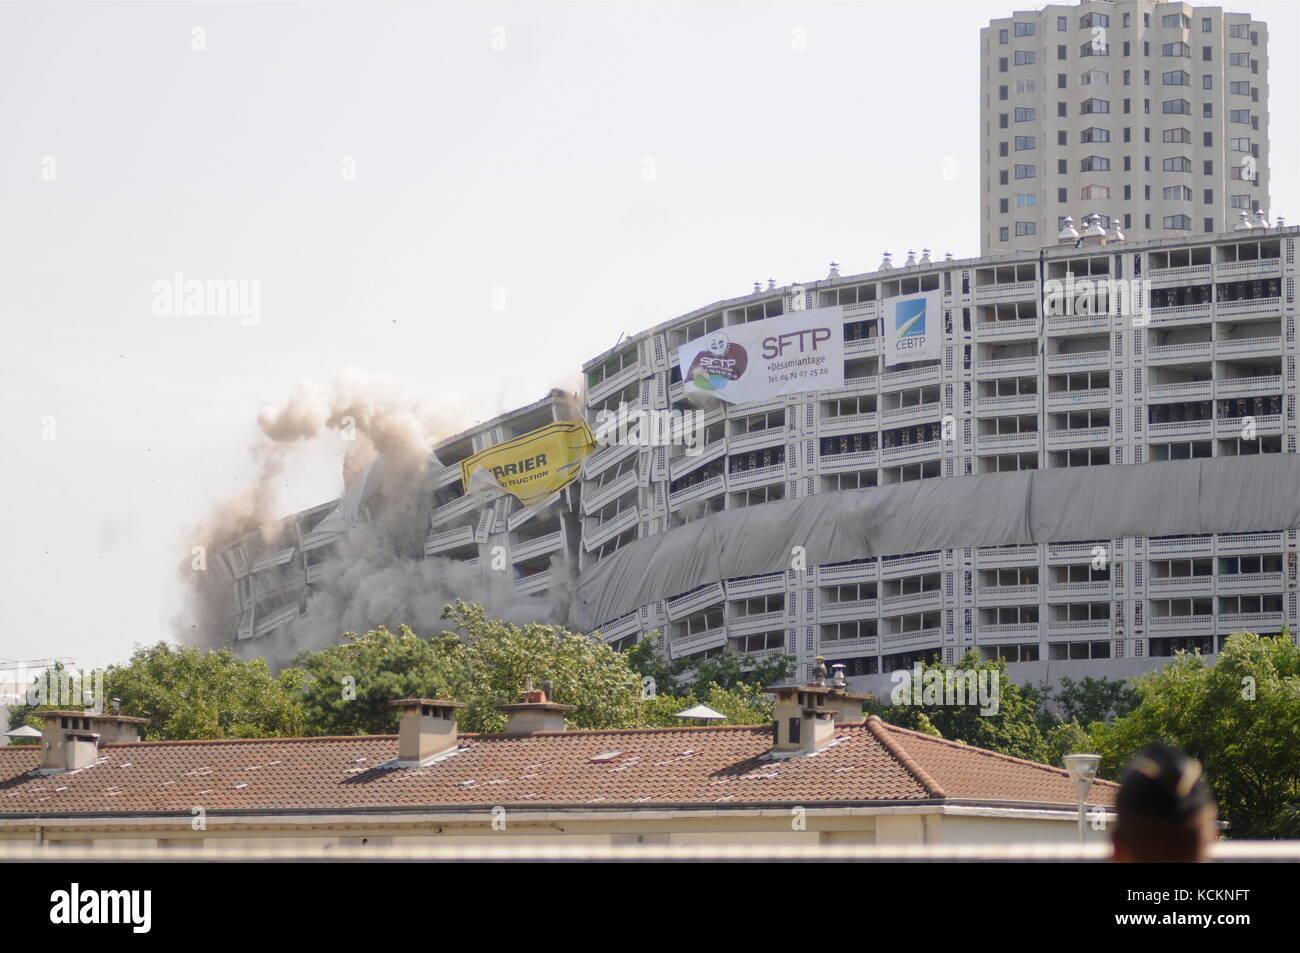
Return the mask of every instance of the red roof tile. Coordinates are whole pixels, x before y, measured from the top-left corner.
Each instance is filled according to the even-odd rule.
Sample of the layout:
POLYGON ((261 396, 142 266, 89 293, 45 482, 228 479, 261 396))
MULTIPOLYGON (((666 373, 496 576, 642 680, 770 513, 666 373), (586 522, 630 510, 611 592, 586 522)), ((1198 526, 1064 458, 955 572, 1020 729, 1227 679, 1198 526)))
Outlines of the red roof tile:
MULTIPOLYGON (((832 742, 813 755, 770 760, 771 728, 749 726, 549 732, 518 736, 462 735, 456 752, 419 767, 385 767, 397 756, 396 736, 161 742, 103 745, 99 761, 79 771, 45 775, 32 773, 40 761, 37 746, 0 747, 0 817, 14 814, 180 812, 202 807, 209 811, 262 811, 536 806, 771 805, 889 802, 947 799, 1075 804, 1073 789, 1064 771, 894 727, 875 719, 838 726, 832 742)), ((1113 804, 1114 785, 1098 781, 1090 802, 1113 804)))

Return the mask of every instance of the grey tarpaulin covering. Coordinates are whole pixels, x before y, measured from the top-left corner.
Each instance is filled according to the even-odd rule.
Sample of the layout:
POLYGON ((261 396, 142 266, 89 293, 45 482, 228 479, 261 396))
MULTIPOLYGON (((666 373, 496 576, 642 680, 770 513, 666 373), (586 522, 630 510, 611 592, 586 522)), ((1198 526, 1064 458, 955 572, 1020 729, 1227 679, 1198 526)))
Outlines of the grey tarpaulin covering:
POLYGON ((580 573, 572 623, 587 631, 650 603, 723 579, 783 571, 790 568, 793 546, 805 547, 808 567, 866 557, 956 548, 1129 537, 1283 530, 1300 527, 1300 454, 1270 454, 1119 466, 1064 468, 917 481, 872 489, 833 492, 713 514, 670 531, 633 542, 580 573))

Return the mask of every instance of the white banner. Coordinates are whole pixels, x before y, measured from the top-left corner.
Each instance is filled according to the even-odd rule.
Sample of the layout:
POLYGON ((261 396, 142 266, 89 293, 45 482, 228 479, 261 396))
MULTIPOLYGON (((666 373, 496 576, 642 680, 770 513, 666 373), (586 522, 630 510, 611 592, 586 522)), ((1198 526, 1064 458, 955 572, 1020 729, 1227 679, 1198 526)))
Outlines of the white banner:
POLYGON ((944 324, 941 291, 936 290, 884 300, 884 365, 891 366, 911 362, 942 359, 944 324))
POLYGON ((758 402, 789 393, 838 388, 844 385, 843 311, 839 306, 794 312, 785 315, 720 329, 678 347, 678 362, 687 393, 703 393, 731 403, 758 402))

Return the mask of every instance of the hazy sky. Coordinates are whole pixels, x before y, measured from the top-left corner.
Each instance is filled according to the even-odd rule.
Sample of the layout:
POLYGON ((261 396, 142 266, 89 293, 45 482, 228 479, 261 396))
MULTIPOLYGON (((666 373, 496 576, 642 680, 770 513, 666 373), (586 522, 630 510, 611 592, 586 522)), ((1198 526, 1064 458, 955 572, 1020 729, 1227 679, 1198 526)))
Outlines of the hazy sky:
MULTIPOLYGON (((821 279, 834 259, 845 274, 875 268, 884 249, 978 254, 978 29, 1016 3, 870 2, 866 3, 81 4, 0 4, 0 314, 5 340, 0 429, 10 462, 2 471, 0 658, 73 656, 80 665, 104 665, 168 634, 182 594, 174 568, 188 552, 187 528, 251 482, 256 411, 284 400, 300 378, 328 379, 346 365, 392 376, 452 408, 449 430, 535 399, 556 384, 576 388, 580 363, 631 333, 765 282, 821 279), (174 275, 260 282, 260 318, 156 316, 152 285, 174 275), (940 177, 948 156, 956 178, 940 177)), ((1297 193, 1297 4, 1254 0, 1234 6, 1270 21, 1272 59, 1273 209, 1300 221, 1297 193)), ((332 497, 341 489, 333 436, 291 463, 281 501, 285 513, 332 497)))

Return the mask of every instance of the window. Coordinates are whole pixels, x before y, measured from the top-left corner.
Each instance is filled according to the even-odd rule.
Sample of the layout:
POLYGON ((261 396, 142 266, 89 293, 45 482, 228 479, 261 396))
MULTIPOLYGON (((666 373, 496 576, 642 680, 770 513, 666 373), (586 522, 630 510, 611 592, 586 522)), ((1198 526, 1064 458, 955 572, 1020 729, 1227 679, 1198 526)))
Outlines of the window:
POLYGON ((1008 174, 1007 170, 1000 170, 999 175, 1000 185, 1008 185, 1008 174))
POLYGON ((1230 207, 1237 209, 1243 209, 1250 210, 1252 206, 1250 201, 1251 197, 1249 194, 1241 194, 1230 196, 1230 207))
POLYGON ((1088 200, 1109 199, 1111 196, 1111 188, 1101 185, 1089 185, 1081 188, 1080 197, 1083 200, 1088 200))
POLYGON ((1230 122, 1234 123, 1251 124, 1251 114, 1249 110, 1230 110, 1230 122))
POLYGON ((1005 29, 1001 29, 999 32, 999 43, 1004 45, 1009 42, 1009 31, 1005 29))
POLYGON ((1063 146, 1068 145, 1066 130, 1058 130, 1057 137, 1057 144, 1063 146))
POLYGON ((1080 85, 1109 85, 1109 73, 1099 70, 1090 70, 1081 74, 1080 79, 1080 85))
POLYGON ((1213 174, 1213 160, 1203 160, 1203 174, 1208 176, 1213 174))
POLYGON ((1212 74, 1204 74, 1202 78, 1202 88, 1206 90, 1213 90, 1213 78, 1212 74))
POLYGON ((1163 217, 1163 229, 1180 230, 1190 230, 1192 226, 1190 217, 1184 214, 1163 217))
MULTIPOLYGON (((1068 202, 1068 189, 1064 188, 1057 188, 1057 203, 1064 204, 1068 202)), ((1062 226, 1058 224, 1058 232, 1062 226)))
POLYGON ((1191 48, 1187 43, 1180 42, 1162 44, 1162 56, 1169 57, 1179 57, 1190 58, 1191 54, 1191 48))
POLYGON ((1250 39, 1250 24, 1246 23, 1240 24, 1230 24, 1228 32, 1230 37, 1240 39, 1250 39))
POLYGON ((1207 205, 1213 204, 1214 198, 1213 189, 1203 189, 1203 203, 1207 205))
POLYGON ((1000 113, 999 116, 999 127, 1004 129, 1008 128, 1009 120, 1009 116, 1005 113, 1000 113))
POLYGON ((1181 100, 1164 101, 1162 104, 1162 110, 1164 114, 1181 114, 1185 115, 1190 114, 1190 104, 1188 100, 1181 100))
POLYGON ((1057 26, 1058 32, 1066 32, 1068 29, 1068 18, 1063 16, 1058 16, 1057 21, 1057 26))
POLYGON ((1084 44, 1080 48, 1080 55, 1085 57, 1092 56, 1109 56, 1109 44, 1095 40, 1084 44))
POLYGON ((1249 81, 1232 81, 1229 85, 1229 93, 1236 95, 1251 95, 1251 87, 1249 81))
POLYGON ((1081 160, 1080 170, 1084 172, 1101 171, 1110 171, 1110 161, 1108 158, 1099 156, 1088 156, 1081 160))
POLYGON ((1229 53, 1229 65, 1239 67, 1250 67, 1250 57, 1249 53, 1241 52, 1243 53, 1229 53))
POLYGON ((1036 117, 1036 110, 1032 107, 1017 107, 1014 111, 1014 121, 1018 122, 1035 121, 1036 117))
POLYGON ((1008 143, 1005 141, 1001 141, 999 144, 999 157, 1008 157, 1008 143))
POLYGON ((1036 167, 1032 165, 1015 165, 1015 177, 1017 180, 1036 177, 1036 167))
POLYGON ((1057 87, 1061 89, 1067 88, 1067 78, 1066 74, 1057 74, 1057 87))
POLYGON ((1110 105, 1108 101, 1095 98, 1091 98, 1082 102, 1080 106, 1080 114, 1110 113, 1110 105))
POLYGON ((1202 143, 1203 147, 1209 148, 1213 147, 1213 132, 1207 131, 1203 133, 1203 139, 1202 143))
POLYGON ((1183 14, 1177 14, 1162 15, 1161 23, 1162 27, 1171 28, 1190 29, 1191 25, 1191 21, 1189 17, 1183 14))
POLYGON ((1058 61, 1062 61, 1068 58, 1066 45, 1057 45, 1056 50, 1056 57, 1058 61))
POLYGON ((1009 239, 1009 230, 1007 226, 1003 226, 999 228, 999 240, 1004 242, 1009 239))
POLYGON ((1019 50, 1014 52, 1014 61, 1015 65, 1033 65, 1036 61, 1036 55, 1035 51, 1019 50))
POLYGON ((1105 27, 1109 27, 1109 19, 1108 15, 1096 13, 1090 13, 1080 17, 1079 24, 1080 28, 1105 27))
POLYGON ((1184 185, 1164 187, 1163 191, 1163 199, 1173 201, 1192 201, 1192 191, 1190 187, 1184 185))
POLYGON ((1015 151, 1033 150, 1035 147, 1035 137, 1017 136, 1015 139, 1015 151))
POLYGON ((1036 233, 1036 223, 1032 222, 1025 222, 1017 221, 1015 224, 1015 233, 1017 237, 1032 235, 1036 233))
POLYGON ((1163 171, 1170 172, 1192 172, 1192 163, 1190 159, 1186 157, 1171 157, 1163 160, 1162 165, 1163 171))
POLYGON ((1028 23, 1016 22, 1014 25, 1014 34, 1016 37, 1031 36, 1035 35, 1035 23, 1028 23))
POLYGON ((1080 141, 1084 143, 1099 142, 1110 142, 1110 132, 1106 129, 1095 127, 1090 127, 1085 129, 1081 132, 1080 141))
POLYGON ((1184 128, 1174 128, 1163 131, 1163 141, 1167 143, 1191 143, 1192 139, 1190 131, 1184 128))
POLYGON ((1201 21, 1201 31, 1204 33, 1208 33, 1212 32, 1212 19, 1208 17, 1204 17, 1201 21))
POLYGON ((1203 118, 1212 118, 1213 114, 1213 103, 1203 103, 1203 118))
POLYGON ((1001 85, 999 88, 999 100, 1004 101, 1008 99, 1008 87, 1005 85, 1001 85))
POLYGON ((1036 81, 1032 79, 1018 79, 1014 81, 1014 91, 1019 94, 1036 92, 1036 81))
POLYGON ((1005 57, 1001 57, 999 60, 999 72, 1007 72, 1008 68, 1008 59, 1005 57))
POLYGON ((1057 117, 1063 118, 1067 116, 1067 103, 1063 102, 1057 102, 1057 117))
POLYGON ((1016 207, 1032 207, 1036 206, 1036 195, 1029 193, 1016 193, 1015 198, 1016 207))
POLYGON ((1068 160, 1064 159, 1058 159, 1058 174, 1063 175, 1068 174, 1068 160))
POLYGON ((1186 86, 1190 85, 1190 74, 1185 71, 1170 71, 1162 74, 1162 85, 1173 85, 1186 86))
POLYGON ((1247 153, 1251 152, 1251 140, 1248 138, 1231 138, 1229 141, 1229 147, 1230 151, 1241 152, 1247 153))

